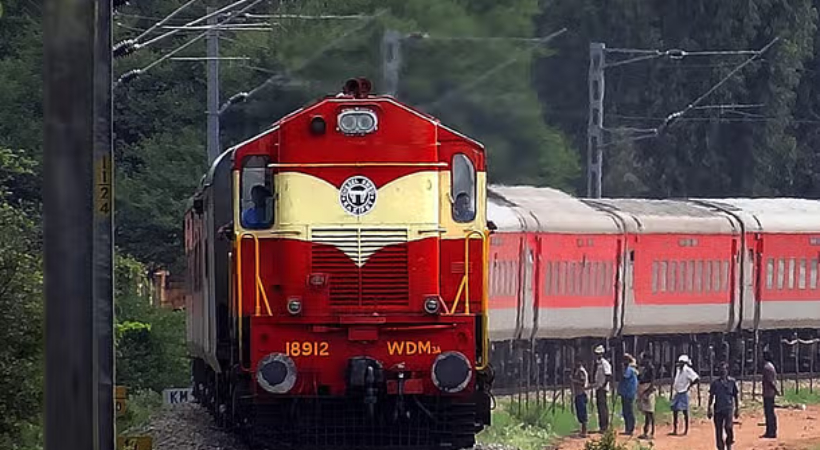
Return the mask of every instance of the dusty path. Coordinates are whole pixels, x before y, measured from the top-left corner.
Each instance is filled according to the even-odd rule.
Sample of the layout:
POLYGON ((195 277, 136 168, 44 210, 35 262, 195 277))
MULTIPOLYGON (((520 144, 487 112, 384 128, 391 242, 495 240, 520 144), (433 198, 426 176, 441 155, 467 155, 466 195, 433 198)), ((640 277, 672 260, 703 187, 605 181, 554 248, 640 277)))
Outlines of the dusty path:
MULTIPOLYGON (((782 409, 777 410, 779 422, 779 438, 775 440, 764 440, 759 438, 765 429, 757 424, 763 424, 762 411, 750 411, 741 415, 740 424, 735 423, 735 450, 820 450, 820 406, 809 406, 806 410, 782 409)), ((713 424, 706 419, 693 419, 688 436, 667 436, 671 429, 671 424, 659 424, 653 442, 655 450, 706 450, 715 449, 713 424)), ((568 438, 556 448, 562 450, 584 450, 584 439, 568 438)), ((642 425, 642 416, 638 425, 642 425)), ((648 446, 645 440, 643 445, 648 446)))

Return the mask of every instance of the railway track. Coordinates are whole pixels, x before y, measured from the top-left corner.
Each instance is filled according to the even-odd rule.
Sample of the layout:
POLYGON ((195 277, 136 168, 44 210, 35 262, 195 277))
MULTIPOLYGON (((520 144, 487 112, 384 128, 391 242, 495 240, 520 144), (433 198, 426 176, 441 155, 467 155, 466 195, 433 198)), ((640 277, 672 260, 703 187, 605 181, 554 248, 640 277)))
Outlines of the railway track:
MULTIPOLYGON (((153 450, 258 450, 263 447, 249 443, 247 437, 218 427, 209 412, 197 404, 192 403, 167 407, 156 414, 145 425, 129 431, 124 434, 147 435, 153 438, 153 450)), ((516 450, 499 444, 477 444, 474 450, 516 450)), ((276 445, 273 443, 266 448, 277 449, 276 445)))

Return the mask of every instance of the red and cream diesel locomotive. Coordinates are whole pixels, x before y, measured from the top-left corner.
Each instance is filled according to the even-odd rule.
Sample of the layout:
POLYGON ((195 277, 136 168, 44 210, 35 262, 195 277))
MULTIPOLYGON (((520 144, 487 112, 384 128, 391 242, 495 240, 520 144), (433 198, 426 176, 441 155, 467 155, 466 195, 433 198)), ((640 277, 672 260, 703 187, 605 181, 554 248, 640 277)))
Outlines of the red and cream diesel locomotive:
POLYGON ((473 445, 475 433, 489 422, 491 377, 488 366, 487 267, 488 242, 485 155, 482 145, 441 124, 438 120, 390 97, 370 95, 370 83, 363 79, 348 80, 342 94, 324 99, 284 117, 263 133, 222 153, 207 173, 184 219, 189 282, 188 340, 193 359, 194 394, 223 424, 247 429, 262 442, 316 446, 444 446, 459 449, 473 445))

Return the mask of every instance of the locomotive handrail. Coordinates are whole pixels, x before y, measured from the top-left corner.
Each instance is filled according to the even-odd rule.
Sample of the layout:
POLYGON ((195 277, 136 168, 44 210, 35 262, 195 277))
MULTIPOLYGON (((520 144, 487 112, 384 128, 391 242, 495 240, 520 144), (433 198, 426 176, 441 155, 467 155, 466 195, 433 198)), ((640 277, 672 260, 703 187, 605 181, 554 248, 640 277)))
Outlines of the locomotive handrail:
MULTIPOLYGON (((260 262, 259 239, 254 233, 245 232, 240 234, 237 240, 237 259, 238 309, 241 316, 243 310, 242 277, 242 241, 249 236, 254 240, 255 266, 255 308, 255 316, 261 316, 261 310, 260 293, 266 309, 268 316, 272 316, 272 311, 260 275, 260 262)), ((240 326, 240 338, 241 336, 241 324, 240 326)))
MULTIPOLYGON (((482 355, 481 364, 476 366, 476 371, 484 371, 489 365, 489 350, 490 346, 489 329, 489 253, 490 243, 488 230, 480 233, 482 237, 482 273, 483 279, 482 300, 482 326, 484 342, 482 350, 482 355)), ((469 242, 469 238, 466 240, 469 242)))
POLYGON ((465 245, 464 274, 452 306, 449 310, 449 314, 456 314, 459 303, 463 292, 465 299, 465 310, 464 314, 468 315, 471 313, 470 308, 469 283, 470 263, 470 254, 469 247, 470 241, 474 236, 478 236, 481 240, 482 248, 482 285, 483 289, 481 302, 482 304, 483 337, 484 343, 481 353, 481 364, 476 366, 476 371, 483 371, 489 366, 489 338, 487 318, 488 304, 488 266, 489 242, 487 233, 476 230, 470 230, 465 237, 465 245))
POLYGON ((462 293, 464 293, 465 301, 465 310, 464 314, 468 315, 471 314, 470 307, 469 282, 469 261, 470 257, 469 244, 474 235, 478 235, 482 241, 482 262, 485 263, 486 257, 486 234, 480 231, 472 230, 465 235, 465 240, 464 274, 452 306, 449 310, 451 314, 456 314, 462 293))

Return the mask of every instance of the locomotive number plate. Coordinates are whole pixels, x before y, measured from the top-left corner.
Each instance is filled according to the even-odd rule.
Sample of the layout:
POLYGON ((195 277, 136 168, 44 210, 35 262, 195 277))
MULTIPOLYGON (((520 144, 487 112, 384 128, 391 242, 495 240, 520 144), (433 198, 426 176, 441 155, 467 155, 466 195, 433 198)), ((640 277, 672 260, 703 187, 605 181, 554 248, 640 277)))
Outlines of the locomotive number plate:
POLYGON ((322 357, 326 356, 330 356, 329 345, 327 342, 286 342, 286 354, 291 357, 308 356, 318 356, 322 357))

